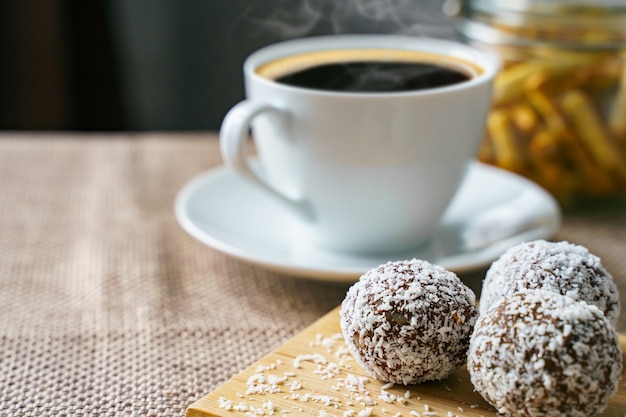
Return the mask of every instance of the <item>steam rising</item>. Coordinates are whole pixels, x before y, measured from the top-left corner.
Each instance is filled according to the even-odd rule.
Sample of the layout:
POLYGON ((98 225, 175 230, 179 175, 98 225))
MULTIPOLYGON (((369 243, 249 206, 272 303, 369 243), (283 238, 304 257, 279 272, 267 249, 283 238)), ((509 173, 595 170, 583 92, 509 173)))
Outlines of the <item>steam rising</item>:
POLYGON ((281 38, 288 39, 319 33, 391 33, 450 38, 455 35, 441 9, 442 0, 277 0, 267 7, 267 2, 258 2, 249 8, 245 19, 281 38))

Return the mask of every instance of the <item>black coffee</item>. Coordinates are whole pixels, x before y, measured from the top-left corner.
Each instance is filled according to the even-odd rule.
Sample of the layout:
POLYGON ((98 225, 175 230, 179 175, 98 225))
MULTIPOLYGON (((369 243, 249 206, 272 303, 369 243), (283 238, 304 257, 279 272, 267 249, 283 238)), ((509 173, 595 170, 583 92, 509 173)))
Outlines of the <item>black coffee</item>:
POLYGON ((466 74, 454 69, 432 63, 410 62, 372 62, 326 63, 300 70, 277 78, 277 82, 297 87, 331 91, 366 92, 395 92, 419 90, 447 86, 463 82, 471 78, 466 74))

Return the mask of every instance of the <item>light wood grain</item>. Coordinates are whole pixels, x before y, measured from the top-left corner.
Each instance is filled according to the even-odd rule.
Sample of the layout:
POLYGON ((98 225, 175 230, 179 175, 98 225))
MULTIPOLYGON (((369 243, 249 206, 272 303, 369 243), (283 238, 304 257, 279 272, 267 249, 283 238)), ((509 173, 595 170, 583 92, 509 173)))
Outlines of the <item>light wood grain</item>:
MULTIPOLYGON (((384 390, 402 399, 390 403, 379 397, 384 384, 369 377, 352 358, 344 354, 345 345, 340 335, 338 307, 305 330, 212 392, 188 407, 185 417, 230 416, 245 416, 247 412, 269 415, 299 415, 322 416, 326 413, 331 416, 342 416, 345 411, 354 410, 354 417, 367 407, 360 398, 366 394, 364 390, 349 391, 342 383, 348 375, 368 377, 365 389, 376 405, 370 405, 373 416, 391 416, 432 415, 444 417, 497 417, 494 409, 484 401, 480 395, 474 391, 465 366, 444 381, 416 385, 408 387, 397 385, 384 390), (280 392, 261 394, 246 394, 248 379, 255 375, 286 377, 286 380, 276 385, 280 392), (294 358, 317 353, 329 361, 325 364, 317 364, 311 361, 302 361, 299 369, 294 368, 294 358), (327 379, 323 373, 329 363, 342 364, 338 368, 339 373, 327 379), (291 383, 297 381, 303 388, 292 391, 291 383), (244 410, 224 409, 227 401, 231 402, 233 407, 244 410), (315 400, 320 398, 331 400, 327 405, 315 400), (302 398, 308 395, 309 399, 305 402, 302 398), (410 395, 405 399, 408 390, 410 395)), ((626 410, 626 379, 625 370, 617 393, 612 399, 608 408, 599 416, 606 417, 624 417, 626 410)), ((620 335, 622 350, 626 353, 626 335, 620 335)))

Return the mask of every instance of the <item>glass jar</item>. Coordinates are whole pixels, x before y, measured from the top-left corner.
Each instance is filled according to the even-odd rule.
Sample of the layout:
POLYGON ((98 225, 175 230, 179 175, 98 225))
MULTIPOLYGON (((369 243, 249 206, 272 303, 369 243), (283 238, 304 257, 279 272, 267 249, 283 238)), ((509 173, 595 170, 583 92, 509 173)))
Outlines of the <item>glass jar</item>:
POLYGON ((563 202, 580 198, 607 196, 626 189, 626 0, 471 0, 463 1, 447 1, 446 9, 455 15, 458 29, 468 42, 497 50, 503 61, 503 69, 494 83, 493 109, 488 118, 487 135, 479 155, 480 160, 523 175, 537 182, 563 202))

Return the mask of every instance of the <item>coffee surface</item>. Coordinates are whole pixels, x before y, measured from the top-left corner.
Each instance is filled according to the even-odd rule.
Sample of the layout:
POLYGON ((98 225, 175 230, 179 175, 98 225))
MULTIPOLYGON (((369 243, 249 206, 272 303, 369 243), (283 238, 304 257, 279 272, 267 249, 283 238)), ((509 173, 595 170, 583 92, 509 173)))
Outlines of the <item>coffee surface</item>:
POLYGON ((421 51, 394 49, 342 49, 307 52, 289 55, 265 63, 254 69, 258 75, 268 79, 289 85, 320 90, 352 92, 387 92, 408 91, 445 86, 465 81, 482 73, 482 68, 473 63, 460 58, 421 51))
POLYGON ((454 69, 432 63, 406 62, 382 62, 370 61, 364 62, 327 63, 310 67, 279 77, 275 81, 292 86, 329 91, 370 92, 394 92, 409 91, 433 88, 451 85, 465 81, 471 78, 466 74, 454 69))

